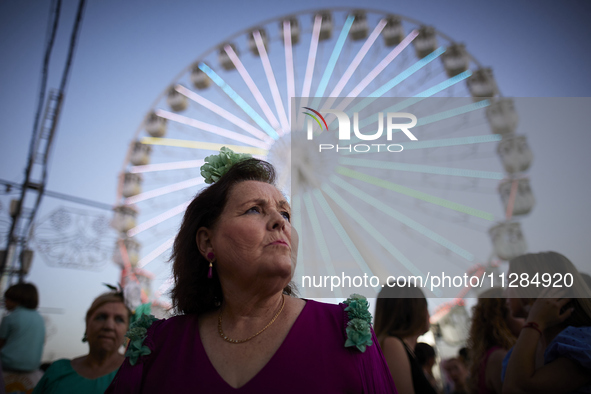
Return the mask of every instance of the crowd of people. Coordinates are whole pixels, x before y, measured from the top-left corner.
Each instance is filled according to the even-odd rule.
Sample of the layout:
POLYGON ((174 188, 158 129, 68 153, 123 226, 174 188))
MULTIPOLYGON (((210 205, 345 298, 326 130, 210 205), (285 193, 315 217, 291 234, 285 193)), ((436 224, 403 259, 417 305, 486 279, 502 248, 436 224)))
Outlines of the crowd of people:
POLYGON ((467 345, 456 356, 441 360, 434 347, 418 340, 431 328, 427 300, 418 286, 385 286, 379 294, 373 319, 366 298, 355 294, 338 306, 299 298, 292 283, 298 243, 297 232, 291 227, 289 203, 275 185, 275 169, 268 163, 223 150, 219 156, 208 157, 201 173, 210 186, 202 190, 187 208, 172 251, 174 285, 170 293, 175 316, 160 320, 148 315, 132 316, 120 291, 111 291, 96 298, 86 313, 83 341, 89 345, 89 354, 74 359, 54 361, 44 374, 39 369, 45 334, 43 319, 36 310, 39 296, 32 284, 18 284, 7 289, 3 299, 8 312, 0 324, 0 352, 5 392, 61 393, 158 393, 181 392, 226 393, 401 393, 405 394, 591 392, 591 290, 572 263, 562 255, 552 252, 522 255, 509 262, 510 273, 571 273, 574 283, 567 293, 540 288, 492 289, 482 294, 473 309, 467 345))

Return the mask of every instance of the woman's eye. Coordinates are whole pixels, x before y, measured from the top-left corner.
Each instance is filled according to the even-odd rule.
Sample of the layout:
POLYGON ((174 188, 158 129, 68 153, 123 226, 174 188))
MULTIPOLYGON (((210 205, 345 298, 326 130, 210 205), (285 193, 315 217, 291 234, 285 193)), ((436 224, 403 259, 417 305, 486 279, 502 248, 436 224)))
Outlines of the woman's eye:
POLYGON ((285 211, 281 213, 289 223, 290 220, 290 213, 286 211, 285 211))
POLYGON ((254 212, 259 213, 261 212, 260 207, 256 206, 249 208, 246 212, 246 213, 250 213, 254 212))
POLYGON ((125 323, 124 319, 122 318, 124 317, 117 316, 115 319, 116 322, 119 323, 125 323))
POLYGON ((97 315, 95 319, 95 320, 100 321, 106 320, 106 315, 102 314, 101 315, 97 315))

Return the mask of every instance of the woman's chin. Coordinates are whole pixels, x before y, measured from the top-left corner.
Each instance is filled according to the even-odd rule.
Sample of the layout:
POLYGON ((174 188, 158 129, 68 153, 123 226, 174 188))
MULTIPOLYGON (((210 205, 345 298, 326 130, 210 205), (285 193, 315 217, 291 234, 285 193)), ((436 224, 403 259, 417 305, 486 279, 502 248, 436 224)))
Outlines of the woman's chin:
POLYGON ((292 266, 291 264, 283 264, 282 266, 278 267, 277 271, 277 275, 278 277, 287 281, 291 281, 293 275, 292 266))
POLYGON ((291 280, 293 273, 292 268, 291 259, 286 259, 285 261, 275 262, 269 268, 265 270, 266 272, 265 276, 271 279, 275 279, 289 283, 291 280))

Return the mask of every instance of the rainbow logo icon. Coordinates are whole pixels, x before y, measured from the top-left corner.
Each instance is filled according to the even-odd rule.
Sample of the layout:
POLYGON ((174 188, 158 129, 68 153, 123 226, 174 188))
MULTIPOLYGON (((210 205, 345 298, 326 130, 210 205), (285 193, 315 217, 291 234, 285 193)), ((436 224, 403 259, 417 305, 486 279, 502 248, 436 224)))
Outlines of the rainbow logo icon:
MULTIPOLYGON (((303 107, 303 108, 313 112, 315 114, 321 119, 325 126, 327 131, 328 131, 328 127, 326 122, 323 116, 317 111, 311 108, 307 107, 303 107)), ((317 117, 312 114, 307 112, 302 112, 305 114, 313 118, 319 125, 321 129, 322 130, 323 130, 322 125, 317 117)))

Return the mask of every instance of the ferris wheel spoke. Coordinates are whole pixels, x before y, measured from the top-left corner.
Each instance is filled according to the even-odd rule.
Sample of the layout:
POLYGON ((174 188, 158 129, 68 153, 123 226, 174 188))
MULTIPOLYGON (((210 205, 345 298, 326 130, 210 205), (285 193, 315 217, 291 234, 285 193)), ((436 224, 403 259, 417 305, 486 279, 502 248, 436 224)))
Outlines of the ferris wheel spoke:
POLYGON ((174 113, 160 109, 155 112, 160 117, 182 124, 183 124, 205 131, 209 132, 244 143, 249 145, 268 150, 271 146, 269 144, 263 141, 228 130, 221 127, 206 123, 198 120, 174 113))
MULTIPOLYGON (((468 70, 454 77, 448 79, 401 102, 381 111, 382 112, 398 112, 422 101, 464 80, 470 76, 472 72, 468 70)), ((415 127, 422 125, 449 118, 460 115, 486 107, 490 105, 490 100, 483 100, 476 103, 469 104, 455 109, 443 112, 439 114, 431 115, 435 120, 425 123, 425 119, 430 117, 423 117, 419 119, 415 127)), ((359 127, 367 126, 371 121, 369 117, 359 122, 359 127)))
POLYGON ((200 141, 184 140, 150 137, 145 137, 140 140, 143 144, 168 146, 175 147, 218 151, 224 146, 229 148, 238 153, 246 153, 254 155, 267 155, 268 150, 260 148, 226 144, 205 142, 200 141))
POLYGON ((277 131, 280 127, 279 122, 273 113, 271 109, 254 81, 235 52, 231 45, 225 45, 224 49, 227 54, 251 92, 273 128, 277 131))
POLYGON ((405 49, 411 44, 414 39, 418 36, 419 32, 417 30, 412 30, 374 69, 369 72, 365 78, 353 89, 347 95, 347 97, 355 97, 359 96, 364 89, 405 49))
POLYGON ((317 53, 319 38, 322 21, 322 16, 318 14, 315 16, 312 35, 309 50, 307 62, 306 70, 303 83, 302 92, 302 97, 307 98, 310 94, 315 62, 317 53))
MULTIPOLYGON (((402 150, 428 149, 435 148, 440 148, 452 146, 458 146, 482 144, 490 142, 499 142, 504 138, 497 134, 492 135, 480 135, 468 137, 448 138, 437 140, 420 141, 404 142, 396 144, 402 146, 402 150)), ((347 152, 349 151, 342 152, 344 156, 354 155, 352 154, 359 155, 366 153, 374 153, 377 151, 371 149, 365 152, 347 152)))
POLYGON ((400 263, 411 273, 423 277, 425 276, 419 268, 415 265, 401 252, 381 233, 351 205, 347 202, 333 189, 327 184, 322 185, 322 191, 326 193, 334 202, 356 222, 377 242, 381 245, 400 263))
POLYGON ((291 105, 291 99, 295 97, 295 75, 293 61, 293 51, 292 44, 291 27, 291 23, 289 19, 286 19, 283 23, 284 47, 286 67, 287 100, 288 116, 289 121, 292 122, 291 105))
POLYGON ((173 236, 149 253, 144 257, 138 261, 137 267, 141 269, 158 257, 171 248, 174 242, 175 236, 173 236))
POLYGON ((382 212, 442 246, 448 250, 465 259, 470 262, 474 261, 474 255, 468 251, 455 244, 444 237, 412 219, 390 207, 374 197, 349 183, 337 177, 333 177, 331 181, 342 189, 359 198, 364 202, 378 209, 382 212))
POLYGON ((429 116, 423 117, 418 121, 416 126, 422 126, 461 115, 477 110, 487 107, 490 103, 489 100, 483 100, 483 101, 476 103, 471 104, 434 114, 429 116))
MULTIPOLYGON (((309 50, 306 69, 303 84, 301 97, 302 98, 299 104, 300 107, 306 107, 310 93, 314 70, 314 68, 317 52, 321 26, 322 24, 322 15, 316 14, 314 21, 313 30, 309 50)), ((300 127, 304 118, 299 112, 296 118, 298 122, 293 122, 300 127)))
POLYGON ((124 202, 125 205, 129 205, 133 204, 153 198, 158 197, 170 193, 196 186, 204 183, 204 180, 202 176, 194 178, 173 184, 136 195, 125 199, 124 202))
POLYGON ((370 268, 357 248, 345 230, 341 222, 319 189, 316 189, 312 192, 316 200, 329 220, 335 231, 345 245, 347 249, 363 273, 364 271, 375 275, 374 271, 370 268))
MULTIPOLYGON (((419 118, 414 128, 432 123, 438 122, 442 120, 451 118, 455 116, 463 115, 473 111, 488 107, 490 104, 490 100, 484 100, 474 103, 465 105, 435 114, 419 118)), ((414 97, 405 100, 402 102, 382 111, 384 112, 397 112, 402 110, 425 99, 425 97, 414 97)), ((372 122, 369 117, 367 118, 358 123, 361 128, 372 122)), ((393 131, 398 132, 398 129, 393 131)))
POLYGON ((494 221, 494 216, 490 213, 470 207, 426 193, 375 177, 368 175, 343 167, 337 167, 335 170, 338 174, 389 190, 423 201, 472 216, 484 219, 490 221, 494 221))
POLYGON ((446 139, 423 141, 414 141, 411 143, 401 143, 405 151, 406 150, 422 149, 442 147, 469 145, 493 142, 498 142, 503 139, 500 135, 487 135, 483 136, 472 136, 446 139))
POLYGON ((174 280, 171 274, 161 285, 160 285, 156 293, 156 298, 158 298, 163 294, 174 284, 174 280))
POLYGON ((341 31, 323 74, 315 94, 316 99, 315 99, 311 107, 317 107, 320 99, 324 94, 337 62, 351 27, 355 19, 355 15, 349 15, 346 20, 341 31))
MULTIPOLYGON (((370 104, 396 86, 401 83, 445 52, 445 49, 440 47, 436 50, 426 57, 420 60, 390 80, 370 94, 363 100, 350 110, 353 112, 358 112, 370 104)), ((360 84, 341 101, 337 108, 338 110, 342 111, 352 103, 353 101, 361 92, 383 69, 379 69, 381 64, 386 63, 383 68, 388 64, 400 53, 407 47, 419 33, 413 30, 390 54, 394 56, 389 55, 373 70, 367 75, 365 79, 360 82, 360 84), (388 62, 383 62, 388 59, 388 62)), ((336 120, 336 116, 332 116, 329 125, 336 120)))
MULTIPOLYGON (((471 76, 472 72, 469 70, 467 70, 436 85, 414 96, 414 97, 419 98, 425 98, 430 97, 440 92, 453 86, 459 82, 464 80, 471 76)), ((488 101, 487 99, 482 101, 488 101)))
POLYGON ((203 159, 200 160, 195 160, 183 161, 164 163, 132 166, 129 172, 134 173, 144 173, 165 171, 172 170, 184 169, 195 168, 201 167, 204 163, 203 159))
POLYGON ((370 168, 420 173, 429 174, 452 176, 483 179, 501 180, 505 177, 503 173, 499 172, 493 172, 444 167, 401 163, 378 160, 347 158, 340 158, 338 162, 342 165, 370 168))
POLYGON ((326 108, 330 108, 333 104, 337 97, 342 91, 349 80, 376 40, 387 23, 386 19, 381 19, 380 21, 371 34, 367 39, 344 73, 341 78, 337 83, 333 90, 329 95, 329 97, 324 104, 326 108))
MULTIPOLYGON (((381 19, 370 35, 367 39, 338 82, 332 91, 329 95, 329 97, 333 98, 338 96, 342 91, 361 62, 365 57, 368 52, 379 36, 381 32, 387 23, 386 19, 381 19)), ((328 107, 332 106, 332 101, 329 105, 327 102, 328 107)))
POLYGON ((235 103, 264 131, 272 138, 275 139, 279 138, 277 133, 250 105, 212 69, 204 63, 200 63, 199 67, 217 86, 221 88, 224 93, 235 103))
MULTIPOLYGON (((359 96, 364 89, 402 52, 419 34, 417 30, 413 30, 391 51, 386 56, 381 62, 364 77, 360 83, 353 88, 341 102, 337 108, 339 110, 344 110, 355 98, 359 96)), ((335 119, 334 115, 331 115, 331 122, 335 119)))
POLYGON ((254 37, 258 52, 260 56, 267 79, 273 98, 276 110, 280 118, 281 126, 279 133, 281 135, 285 134, 289 129, 289 124, 284 106, 282 102, 281 97, 271 64, 260 32, 258 30, 253 32, 253 37, 254 37))
MULTIPOLYGON (((418 127, 433 123, 482 109, 490 105, 489 100, 484 100, 479 102, 466 105, 431 115, 422 117, 417 120, 417 124, 413 128, 413 132, 417 130, 418 127)), ((425 99, 425 97, 414 97, 392 106, 386 109, 381 110, 381 112, 397 112, 402 110, 425 99)), ((375 114, 373 118, 370 116, 358 122, 358 127, 361 128, 365 127, 375 122, 375 114)), ((351 137, 351 143, 355 143, 362 140, 357 137, 351 137)), ((392 134, 400 132, 402 131, 399 129, 391 130, 392 134)), ((354 152, 355 154, 368 153, 366 152, 354 152)), ((353 154, 353 152, 350 153, 344 152, 345 155, 349 154, 353 154)))
MULTIPOLYGON (((301 199, 299 195, 292 196, 292 219, 293 227, 297 232, 298 228, 301 232, 302 227, 301 212, 301 199)), ((305 272, 305 268, 303 262, 302 244, 301 239, 298 243, 297 254, 297 258, 296 271, 301 278, 305 272)))
POLYGON ((246 122, 235 115, 213 103, 200 95, 181 85, 176 85, 175 90, 192 100, 213 112, 244 130, 254 136, 268 143, 272 143, 274 139, 265 133, 246 122))
POLYGON ((154 268, 150 271, 154 276, 165 280, 171 276, 170 274, 170 270, 171 266, 169 265, 161 265, 159 266, 154 268))
MULTIPOLYGON (((323 264, 327 272, 331 276, 337 276, 334 266, 332 262, 324 235, 321 229, 320 223, 311 197, 309 193, 304 193, 302 197, 314 235, 314 239, 319 249, 323 264)), ((342 297, 341 289, 337 287, 337 296, 342 297)))
POLYGON ((191 200, 188 201, 177 206, 145 222, 138 225, 127 231, 127 236, 132 237, 140 233, 173 217, 179 214, 184 212, 188 205, 190 204, 191 200))
POLYGON ((445 48, 440 47, 424 58, 418 61, 410 67, 405 70, 376 90, 368 95, 368 97, 352 108, 350 111, 357 112, 366 107, 380 97, 381 97, 393 88, 403 82, 418 71, 437 58, 445 52, 445 48))

